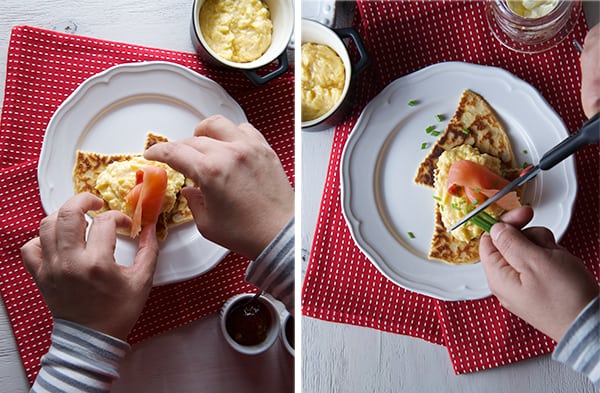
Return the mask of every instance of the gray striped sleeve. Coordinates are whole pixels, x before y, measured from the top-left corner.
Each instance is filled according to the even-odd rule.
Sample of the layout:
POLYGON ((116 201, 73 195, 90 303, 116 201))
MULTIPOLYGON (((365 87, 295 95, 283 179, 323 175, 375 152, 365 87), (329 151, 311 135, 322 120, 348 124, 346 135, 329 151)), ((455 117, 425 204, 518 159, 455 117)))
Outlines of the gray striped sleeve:
POLYGON ((569 366, 573 369, 586 375, 596 387, 600 387, 600 296, 589 303, 579 315, 569 328, 560 342, 555 349, 552 355, 553 359, 569 366))
POLYGON ((258 257, 255 261, 251 262, 246 272, 246 281, 258 287, 262 290, 270 294, 285 304, 286 308, 290 313, 294 314, 294 243, 295 239, 294 232, 294 217, 288 223, 258 257))
POLYGON ((90 392, 97 393, 109 392, 113 381, 119 377, 118 370, 119 365, 130 349, 129 344, 120 340, 72 322, 60 319, 55 319, 51 339, 52 343, 48 353, 43 356, 41 360, 42 367, 31 390, 35 393, 50 392, 90 392))

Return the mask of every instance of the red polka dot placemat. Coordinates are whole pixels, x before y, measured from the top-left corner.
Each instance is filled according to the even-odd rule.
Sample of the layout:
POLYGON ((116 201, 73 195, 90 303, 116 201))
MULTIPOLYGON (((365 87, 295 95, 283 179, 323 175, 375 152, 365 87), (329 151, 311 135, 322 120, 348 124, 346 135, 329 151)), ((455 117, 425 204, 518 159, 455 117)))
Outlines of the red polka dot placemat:
MULTIPOLYGON (((45 216, 40 202, 37 175, 38 158, 47 124, 57 107, 85 80, 94 74, 121 63, 159 60, 177 63, 209 77, 224 87, 243 109, 251 123, 262 131, 279 156, 291 182, 294 182, 294 76, 292 70, 261 88, 252 85, 243 74, 235 71, 208 67, 201 62, 195 54, 170 51, 59 33, 30 27, 20 26, 13 29, 9 46, 5 95, 0 123, 0 293, 5 304, 28 378, 33 383, 39 369, 39 359, 48 350, 52 325, 51 316, 36 286, 21 261, 19 249, 26 241, 37 235, 40 220, 45 216)), ((134 343, 192 321, 217 311, 231 295, 256 290, 244 281, 244 274, 249 261, 235 254, 229 254, 217 267, 202 276, 187 281, 153 288, 143 313, 128 339, 134 343)))
MULTIPOLYGON (((573 32, 563 43, 549 51, 533 55, 515 53, 499 44, 488 29, 484 14, 484 1, 413 1, 395 2, 365 1, 357 3, 354 24, 364 41, 371 58, 370 68, 360 76, 355 90, 361 93, 347 119, 336 128, 313 245, 303 287, 302 310, 304 315, 325 320, 362 326, 413 336, 447 347, 454 370, 458 374, 500 366, 551 352, 555 345, 553 341, 504 309, 494 297, 471 301, 442 301, 408 291, 387 280, 369 261, 354 243, 341 211, 340 188, 340 161, 343 148, 364 105, 393 80, 431 64, 447 61, 460 61, 504 68, 535 87, 562 118, 570 132, 578 130, 585 118, 580 107, 579 90, 580 84, 579 55, 572 43, 573 38, 583 42, 587 28, 582 12, 573 32)), ((587 263, 588 268, 600 278, 598 237, 599 229, 599 146, 589 146, 575 154, 579 182, 576 203, 569 229, 560 243, 587 263)))

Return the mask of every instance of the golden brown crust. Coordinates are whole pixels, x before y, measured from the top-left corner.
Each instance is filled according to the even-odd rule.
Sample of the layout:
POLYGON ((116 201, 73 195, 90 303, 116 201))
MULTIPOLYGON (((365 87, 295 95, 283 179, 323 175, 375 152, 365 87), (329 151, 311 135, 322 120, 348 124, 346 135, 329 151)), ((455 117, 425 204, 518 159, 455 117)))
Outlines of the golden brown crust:
MULTIPOLYGON (((474 146, 482 153, 486 153, 499 158, 501 162, 501 169, 505 178, 514 179, 519 174, 513 154, 510 141, 502 125, 489 105, 481 96, 469 90, 465 90, 461 96, 457 109, 446 129, 428 155, 419 166, 414 182, 429 187, 433 187, 438 158, 443 152, 460 145, 467 144, 474 146)), ((436 202, 434 231, 430 247, 429 258, 446 262, 452 264, 467 264, 479 261, 479 238, 466 242, 460 241, 447 231, 443 223, 439 204, 436 202)))
MULTIPOLYGON (((117 154, 109 155, 90 152, 78 151, 76 153, 76 158, 72 176, 73 178, 75 193, 88 192, 101 198, 101 193, 95 188, 97 176, 112 162, 123 161, 129 160, 140 154, 117 154)), ((168 233, 168 227, 182 224, 193 220, 193 216, 184 197, 179 193, 173 209, 168 212, 162 212, 157 223, 157 238, 160 240, 165 240, 168 233)), ((148 133, 145 143, 144 151, 156 143, 163 142, 167 142, 168 138, 152 133, 148 133)), ((104 207, 96 212, 87 213, 92 216, 109 209, 108 203, 105 202, 104 207)), ((193 184, 190 180, 186 179, 186 185, 193 184)))
POLYGON ((516 166, 509 138, 502 125, 489 105, 481 96, 469 90, 464 90, 455 113, 444 132, 440 137, 428 155, 419 165, 414 182, 423 186, 434 187, 434 172, 437 165, 437 159, 443 152, 459 145, 467 144, 477 147, 481 153, 486 153, 501 159, 503 171, 516 166))
POLYGON ((438 260, 452 264, 469 264, 479 261, 479 237, 468 242, 459 241, 453 237, 451 233, 447 231, 442 221, 440 209, 438 204, 436 204, 435 213, 435 219, 434 232, 432 238, 430 250, 428 258, 438 260))

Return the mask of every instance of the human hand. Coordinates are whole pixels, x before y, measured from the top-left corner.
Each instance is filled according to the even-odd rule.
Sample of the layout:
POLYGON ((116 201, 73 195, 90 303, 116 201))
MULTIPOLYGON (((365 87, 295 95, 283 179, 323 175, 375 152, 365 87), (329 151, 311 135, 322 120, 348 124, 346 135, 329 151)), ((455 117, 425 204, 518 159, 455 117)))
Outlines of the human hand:
POLYGON ((580 58, 580 62, 582 75, 581 98, 583 108, 587 117, 590 118, 600 111, 600 24, 596 24, 587 34, 584 43, 584 49, 580 58))
POLYGON ((40 235, 26 243, 20 250, 26 267, 36 282, 54 318, 72 321, 120 339, 125 340, 140 314, 150 291, 158 254, 158 248, 154 225, 146 226, 140 236, 138 251, 132 265, 127 267, 116 264, 114 257, 114 250, 116 243, 116 228, 130 228, 131 222, 128 216, 116 211, 109 211, 96 216, 92 223, 86 240, 86 211, 100 209, 103 204, 102 200, 88 193, 81 193, 71 198, 56 212, 43 219, 40 226, 40 235))
POLYGON ((213 116, 201 122, 195 129, 194 137, 178 141, 155 144, 144 153, 145 158, 164 162, 193 180, 199 187, 184 188, 182 192, 192 211, 197 227, 204 237, 251 259, 255 259, 294 215, 294 193, 278 158, 260 132, 247 123, 238 126, 222 116, 213 116))
POLYGON ((553 235, 547 228, 533 227, 521 230, 533 217, 533 211, 528 207, 522 207, 506 213, 497 224, 493 225, 489 235, 484 233, 480 241, 480 256, 490 289, 504 307, 555 340, 559 341, 578 314, 599 292, 598 284, 590 272, 586 269, 581 260, 571 254, 556 243, 553 235))

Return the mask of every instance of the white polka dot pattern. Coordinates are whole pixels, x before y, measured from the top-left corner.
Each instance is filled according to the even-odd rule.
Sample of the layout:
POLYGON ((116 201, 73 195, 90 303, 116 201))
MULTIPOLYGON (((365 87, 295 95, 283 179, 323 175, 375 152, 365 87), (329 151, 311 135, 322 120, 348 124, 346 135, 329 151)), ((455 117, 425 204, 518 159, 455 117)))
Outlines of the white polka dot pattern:
MULTIPOLYGON (((381 275, 355 245, 341 213, 340 192, 340 157, 348 136, 365 104, 388 84, 403 75, 441 61, 461 61, 502 67, 533 85, 559 114, 572 133, 585 121, 579 99, 580 76, 578 54, 571 42, 575 39, 582 43, 586 30, 584 15, 580 14, 576 29, 563 43, 547 52, 534 55, 518 54, 501 46, 487 29, 482 1, 358 1, 354 24, 364 41, 371 59, 370 69, 363 73, 357 81, 355 110, 336 129, 312 250, 303 288, 302 309, 304 315, 325 320, 363 326, 416 337, 447 347, 454 370, 458 374, 500 366, 552 352, 554 342, 505 310, 494 297, 473 301, 444 302, 414 293, 394 285, 381 275)), ((576 153, 579 188, 570 227, 560 243, 586 262, 587 267, 599 278, 599 189, 600 167, 598 146, 589 146, 576 153)))
MULTIPOLYGON (((40 201, 37 180, 38 158, 46 126, 55 110, 73 90, 87 78, 119 63, 158 60, 171 61, 188 67, 207 76, 222 85, 243 108, 250 122, 260 129, 279 156, 291 182, 294 183, 294 76, 292 70, 264 86, 258 87, 251 84, 243 74, 231 70, 210 68, 199 61, 195 54, 156 49, 65 34, 24 26, 13 28, 8 53, 6 89, 0 124, 0 266, 0 292, 5 303, 28 379, 33 382, 39 370, 39 359, 48 350, 52 323, 51 316, 35 284, 22 263, 19 251, 20 246, 37 234, 40 221, 44 216, 40 201)), ((244 281, 244 274, 249 260, 231 253, 216 268, 201 276, 184 282, 153 288, 145 308, 129 338, 130 343, 134 343, 205 316, 218 310, 231 295, 256 290, 244 281)))

